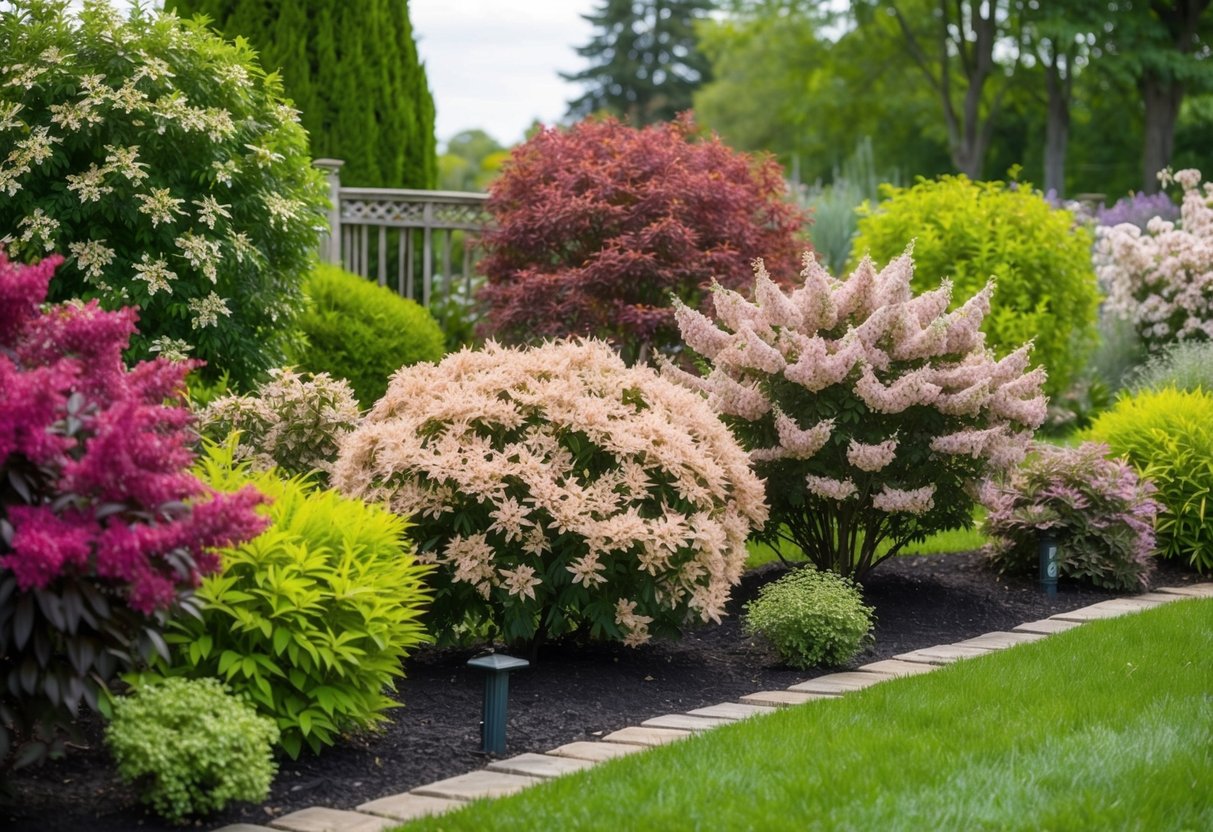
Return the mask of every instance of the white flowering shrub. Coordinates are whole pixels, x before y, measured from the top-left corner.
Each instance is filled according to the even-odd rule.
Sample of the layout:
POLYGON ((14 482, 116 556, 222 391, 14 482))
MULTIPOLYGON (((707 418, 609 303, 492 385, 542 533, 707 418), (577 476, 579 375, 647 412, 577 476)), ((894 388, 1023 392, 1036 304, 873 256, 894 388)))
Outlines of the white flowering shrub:
POLYGON ((785 539, 801 549, 817 567, 860 578, 881 560, 937 530, 970 526, 976 481, 1019 461, 1046 412, 1043 369, 1029 370, 1029 345, 999 359, 985 348, 980 326, 990 307, 993 282, 950 313, 951 282, 915 297, 910 288, 914 265, 908 251, 878 273, 867 257, 845 282, 833 278, 808 254, 802 283, 789 294, 777 287, 758 260, 753 303, 734 291, 717 288, 714 298, 716 321, 684 305, 676 310, 684 342, 710 364, 710 373, 702 378, 666 363, 662 373, 702 393, 746 446, 759 474, 764 477, 771 516, 763 540, 785 539))
POLYGON ((1094 252, 1097 272, 1108 293, 1108 310, 1133 323, 1142 341, 1153 350, 1173 342, 1185 340, 1213 340, 1213 181, 1202 184, 1200 170, 1186 169, 1173 174, 1167 169, 1158 175, 1164 185, 1174 181, 1184 190, 1178 223, 1158 217, 1149 220, 1144 231, 1135 224, 1123 223, 1102 231, 1094 252))
POLYGON ((234 431, 239 433, 232 453, 236 462, 248 462, 253 471, 261 471, 276 468, 288 476, 312 475, 320 485, 325 486, 337 457, 340 439, 356 427, 360 415, 357 401, 348 382, 322 373, 314 375, 297 373, 288 368, 270 370, 270 380, 259 385, 251 395, 221 395, 198 412, 197 428, 203 436, 217 443, 224 442, 234 431))
POLYGON ((97 298, 107 309, 133 305, 140 310, 140 331, 131 344, 137 357, 156 353, 204 359, 210 379, 226 369, 239 387, 282 361, 284 340, 301 299, 299 285, 311 261, 326 195, 320 175, 310 167, 306 138, 275 77, 264 74, 248 46, 227 43, 201 25, 166 14, 135 10, 125 19, 108 3, 87 0, 76 17, 62 0, 17 0, 0 14, 0 242, 15 259, 34 261, 55 250, 68 257, 52 285, 52 299, 97 298))
POLYGON ((429 629, 448 640, 462 630, 489 627, 507 642, 533 642, 576 630, 637 646, 656 634, 674 634, 690 618, 718 621, 745 565, 747 536, 766 516, 762 484, 751 471, 744 451, 702 398, 643 367, 628 368, 607 344, 594 340, 550 343, 530 349, 506 348, 491 342, 481 351, 462 350, 435 364, 424 363, 399 369, 384 396, 345 442, 332 480, 339 489, 411 517, 420 558, 437 564, 429 629))

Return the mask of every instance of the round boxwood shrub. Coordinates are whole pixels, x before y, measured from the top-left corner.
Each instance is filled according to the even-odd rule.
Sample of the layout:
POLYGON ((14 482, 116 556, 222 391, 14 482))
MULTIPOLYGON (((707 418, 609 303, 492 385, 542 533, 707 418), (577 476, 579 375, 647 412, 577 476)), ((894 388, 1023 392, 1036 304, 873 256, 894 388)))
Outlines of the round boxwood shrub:
POLYGON ((444 354, 444 335, 429 312, 418 304, 370 281, 332 266, 320 265, 314 270, 305 283, 306 307, 298 322, 307 346, 297 347, 292 358, 299 368, 312 373, 325 372, 348 381, 361 405, 366 408, 382 397, 392 374, 401 367, 424 361, 439 361, 444 354))
POLYGON ((1030 188, 997 182, 974 182, 960 175, 920 181, 909 189, 882 185, 883 200, 860 218, 852 256, 854 264, 866 253, 879 263, 896 257, 914 240, 915 286, 919 291, 936 288, 941 278, 951 278, 957 298, 966 297, 981 289, 992 276, 997 280, 997 303, 982 325, 989 345, 999 354, 1013 350, 1026 341, 1034 339, 1033 362, 1048 369, 1045 393, 1056 397, 1068 389, 1094 342, 1094 328, 1099 296, 1090 254, 1092 242, 1090 231, 1074 224, 1069 212, 1054 209, 1030 188))
POLYGON ((1159 506, 1151 497, 1155 489, 1148 481, 1140 480, 1131 466, 1123 460, 1106 458, 1107 446, 1087 442, 1073 449, 1038 443, 1033 454, 1007 476, 984 484, 981 497, 988 511, 982 530, 990 540, 984 552, 998 571, 1026 574, 1037 568, 1038 533, 1047 529, 1059 542, 1061 576, 1083 580, 1108 589, 1134 591, 1144 589, 1154 568, 1155 520, 1159 506))
POLYGON ((53 299, 98 299, 104 308, 138 307, 140 331, 130 344, 135 357, 185 354, 207 361, 203 371, 211 380, 226 370, 239 388, 282 362, 285 343, 300 302, 300 278, 314 257, 317 225, 322 225, 326 193, 320 173, 311 167, 306 137, 276 78, 262 70, 247 43, 227 43, 202 24, 136 8, 126 18, 106 2, 87 2, 74 18, 68 4, 51 0, 16 0, 0 18, 0 147, 9 148, 0 158, 0 239, 11 238, 10 254, 27 262, 55 249, 71 254, 52 287, 53 299))
POLYGON ((385 396, 344 443, 332 480, 342 492, 389 506, 413 518, 421 556, 439 564, 433 578, 436 599, 429 621, 438 634, 454 638, 466 627, 516 643, 578 631, 638 646, 655 634, 676 634, 689 619, 719 620, 745 565, 747 535, 767 517, 762 487, 736 440, 697 393, 681 388, 646 367, 628 368, 608 345, 599 341, 560 341, 529 349, 507 348, 491 342, 481 351, 462 350, 436 365, 416 365, 397 372, 385 396))
POLYGON ((252 484, 273 500, 264 512, 272 523, 267 531, 242 546, 223 551, 223 571, 203 582, 197 593, 202 615, 176 619, 164 637, 173 650, 164 675, 220 678, 278 724, 283 749, 294 758, 306 743, 315 753, 334 743, 341 732, 373 728, 387 720, 384 712, 399 705, 389 694, 403 673, 401 662, 412 647, 428 640, 418 618, 429 597, 422 580, 429 569, 415 560, 405 534, 408 522, 384 509, 325 490, 317 491, 302 479, 281 480, 273 471, 254 473, 232 462, 232 445, 209 446, 200 466, 202 478, 222 493, 252 484))
POLYGON ((1121 398, 1112 409, 1100 415, 1086 433, 1086 438, 1107 444, 1115 454, 1126 456, 1142 477, 1152 481, 1157 490, 1154 497, 1163 507, 1157 522, 1158 547, 1162 556, 1185 560, 1199 571, 1213 568, 1213 524, 1210 520, 1210 511, 1213 506, 1213 394, 1198 390, 1183 391, 1168 387, 1121 398))
POLYGON ((141 798, 167 819, 180 822, 186 815, 222 810, 231 800, 258 802, 265 800, 277 769, 271 749, 280 734, 273 721, 259 715, 249 704, 231 695, 216 679, 170 679, 141 687, 132 695, 113 702, 113 720, 104 734, 122 778, 141 787, 141 798))
POLYGON ((841 665, 855 656, 869 640, 873 624, 873 608, 864 605, 857 585, 831 571, 819 571, 811 566, 799 567, 761 588, 757 598, 746 605, 743 626, 748 635, 760 635, 769 641, 788 665, 800 669, 808 669, 820 665, 841 665))

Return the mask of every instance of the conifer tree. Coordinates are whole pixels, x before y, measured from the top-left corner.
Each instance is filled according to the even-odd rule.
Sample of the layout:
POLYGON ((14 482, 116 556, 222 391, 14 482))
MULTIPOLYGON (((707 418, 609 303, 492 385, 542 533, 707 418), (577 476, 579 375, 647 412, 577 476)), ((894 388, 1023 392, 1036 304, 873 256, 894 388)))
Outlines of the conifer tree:
POLYGON ((418 55, 405 0, 166 0, 166 7, 184 17, 204 14, 215 28, 230 38, 245 37, 260 54, 263 67, 280 73, 287 94, 301 112, 301 122, 310 135, 313 156, 343 158, 342 182, 349 185, 430 188, 436 183, 437 169, 434 129, 435 110, 425 71, 418 55))
POLYGON ((691 108, 693 91, 709 79, 709 63, 698 48, 694 25, 717 5, 711 0, 602 0, 601 6, 592 13, 582 16, 597 29, 589 43, 577 49, 578 54, 590 60, 591 66, 577 73, 561 73, 563 79, 586 84, 586 93, 569 103, 569 115, 580 117, 596 112, 604 112, 625 118, 634 127, 672 119, 680 112, 691 108))

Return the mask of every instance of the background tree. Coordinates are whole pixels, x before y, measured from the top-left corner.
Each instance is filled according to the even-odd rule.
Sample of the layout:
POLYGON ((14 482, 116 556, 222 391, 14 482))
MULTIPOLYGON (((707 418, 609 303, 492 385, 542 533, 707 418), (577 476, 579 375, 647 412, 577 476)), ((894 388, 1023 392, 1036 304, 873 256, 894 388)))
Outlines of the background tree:
POLYGON ((301 113, 301 122, 310 135, 313 155, 345 159, 341 178, 349 185, 431 188, 437 180, 436 144, 434 134, 435 110, 424 67, 418 57, 406 0, 276 0, 166 0, 166 7, 185 17, 203 13, 226 37, 244 36, 259 53, 266 70, 279 70, 287 93, 301 113))
POLYGON ((694 28, 715 6, 714 0, 603 0, 601 6, 583 18, 594 25, 596 31, 588 44, 577 48, 578 54, 591 62, 589 67, 577 73, 560 73, 563 79, 584 84, 587 92, 569 103, 569 115, 580 118, 600 111, 626 118, 634 127, 672 119, 680 112, 691 108, 692 92, 709 77, 709 63, 697 46, 694 28))
POLYGON ((461 131, 448 141, 444 152, 438 157, 438 186, 440 190, 475 192, 487 190, 489 184, 496 176, 509 155, 509 150, 482 129, 461 131))

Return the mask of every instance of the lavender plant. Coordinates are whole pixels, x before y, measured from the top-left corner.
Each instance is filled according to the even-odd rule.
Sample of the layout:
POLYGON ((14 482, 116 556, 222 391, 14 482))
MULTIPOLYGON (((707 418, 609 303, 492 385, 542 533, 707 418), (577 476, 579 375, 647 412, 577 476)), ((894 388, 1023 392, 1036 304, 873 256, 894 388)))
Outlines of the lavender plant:
POLYGON ((1048 530, 1058 539, 1061 577, 1085 580, 1103 588, 1132 591, 1144 589, 1154 568, 1155 535, 1154 523, 1161 506, 1150 497, 1156 491, 1151 483, 1139 478, 1127 461, 1108 459, 1108 446, 1089 442, 1070 449, 1038 443, 1025 462, 1006 476, 984 483, 980 497, 988 512, 982 530, 990 539, 984 553, 999 572, 1027 573, 1036 567, 1038 533, 1048 530))
POLYGON ((1127 223, 1136 226, 1145 232, 1150 221, 1156 217, 1166 221, 1174 221, 1180 218, 1180 209, 1164 191, 1151 195, 1137 192, 1120 199, 1110 207, 1101 207, 1096 213, 1097 225, 1111 227, 1127 223))
POLYGON ((710 363, 710 374, 699 378, 666 362, 662 372, 703 393, 743 442, 766 485, 772 520, 764 534, 769 543, 780 537, 798 546, 817 567, 860 578, 883 559, 935 531, 970 526, 974 487, 983 477, 1020 461, 1034 429, 1045 419, 1044 369, 1028 370, 1028 345, 1000 359, 985 349, 980 326, 990 307, 993 283, 950 313, 951 282, 915 297, 910 288, 914 265, 908 251, 878 273, 867 257, 845 282, 835 279, 807 254, 802 284, 789 295, 777 287, 758 260, 753 303, 733 291, 717 288, 714 299, 717 322, 683 305, 676 313, 685 343, 710 363))

